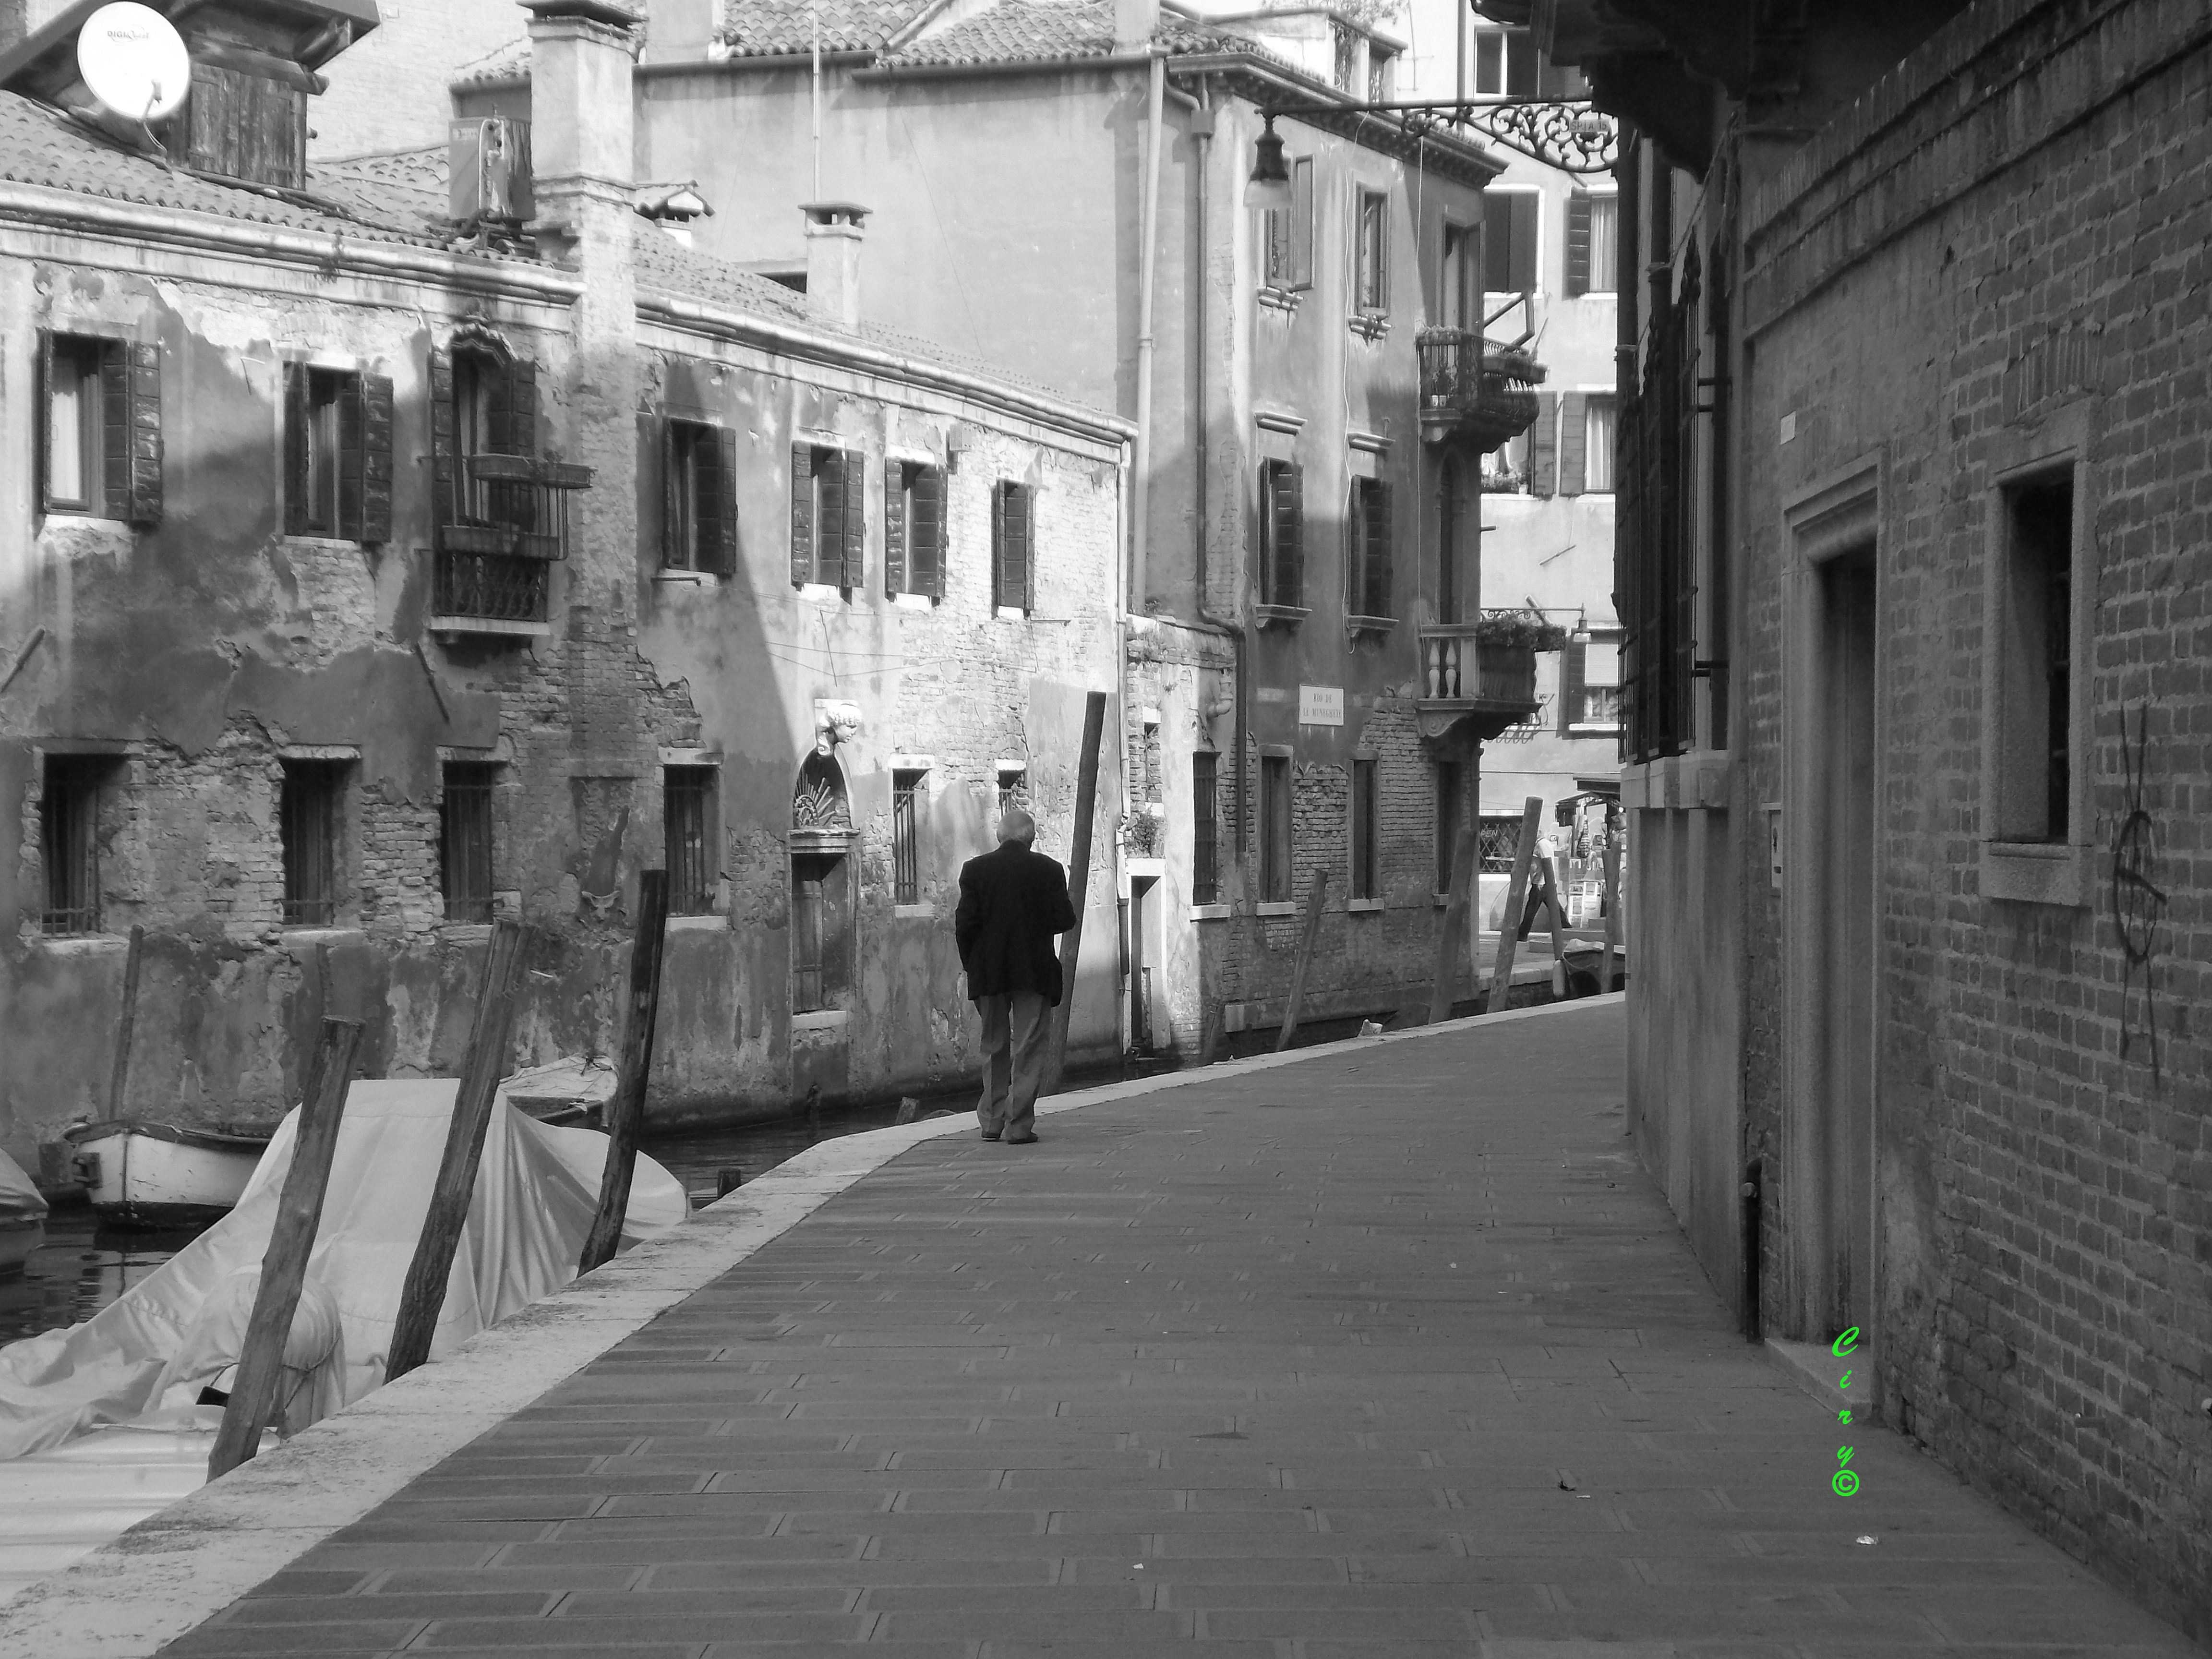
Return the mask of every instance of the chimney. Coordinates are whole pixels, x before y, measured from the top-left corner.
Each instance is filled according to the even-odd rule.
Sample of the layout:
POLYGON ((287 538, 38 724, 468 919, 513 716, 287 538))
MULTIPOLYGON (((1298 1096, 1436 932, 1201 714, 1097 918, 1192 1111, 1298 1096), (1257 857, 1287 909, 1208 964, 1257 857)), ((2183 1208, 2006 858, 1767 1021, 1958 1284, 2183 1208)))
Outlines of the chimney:
POLYGON ((848 331, 857 327, 860 320, 860 258, 863 234, 862 222, 872 210, 848 202, 823 202, 802 204, 805 219, 807 295, 811 301, 848 331))
POLYGON ((1114 0, 1114 44, 1117 52, 1132 52, 1146 47, 1161 23, 1159 0, 1114 0))

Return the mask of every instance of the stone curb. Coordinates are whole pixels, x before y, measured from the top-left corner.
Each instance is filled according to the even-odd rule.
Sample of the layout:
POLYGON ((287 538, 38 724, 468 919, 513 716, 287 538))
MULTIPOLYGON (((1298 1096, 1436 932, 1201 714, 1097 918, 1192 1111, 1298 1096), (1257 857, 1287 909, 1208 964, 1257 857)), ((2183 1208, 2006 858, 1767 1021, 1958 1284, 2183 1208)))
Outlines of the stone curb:
MULTIPOLYGON (((682 1227, 643 1244, 478 1334, 454 1355, 415 1371, 141 1522, 73 1565, 0 1606, 0 1659, 140 1659, 198 1626, 706 1285, 899 1154, 927 1140, 974 1131, 969 1114, 850 1134, 815 1146, 692 1216, 682 1227)), ((1254 1057, 1073 1092, 1039 1102, 1041 1117, 1358 1050, 1625 1001, 1621 992, 1254 1057)))

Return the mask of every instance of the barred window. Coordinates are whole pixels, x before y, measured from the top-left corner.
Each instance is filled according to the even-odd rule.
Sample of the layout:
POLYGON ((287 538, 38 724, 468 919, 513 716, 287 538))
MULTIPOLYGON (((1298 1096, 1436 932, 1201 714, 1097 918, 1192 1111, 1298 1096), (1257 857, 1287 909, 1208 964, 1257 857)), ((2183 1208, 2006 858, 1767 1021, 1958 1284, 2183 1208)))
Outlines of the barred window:
POLYGON ((1192 757, 1193 806, 1192 903, 1208 904, 1218 902, 1218 814, 1217 787, 1217 753, 1200 750, 1192 757))
POLYGON ((1510 874, 1515 860, 1522 824, 1519 816, 1486 816, 1479 821, 1478 870, 1480 874, 1510 874))
POLYGON ((713 855, 714 806, 720 773, 712 766, 672 765, 664 769, 664 833, 670 915, 711 915, 718 873, 713 855))
POLYGON ((499 768, 489 763, 447 763, 444 769, 441 823, 441 875, 446 920, 456 923, 488 923, 493 920, 495 872, 493 821, 494 794, 499 768))
POLYGON ((106 757, 50 755, 46 758, 40 811, 40 850, 46 884, 46 901, 40 925, 47 934, 83 934, 101 932, 99 818, 103 788, 118 767, 106 757))
POLYGON ((893 774, 892 804, 892 840, 894 877, 894 903, 909 905, 920 903, 919 848, 919 802, 927 774, 917 770, 896 770, 893 774))
POLYGON ((349 763, 343 761, 285 759, 280 797, 280 835, 284 878, 283 921, 289 927, 328 927, 337 921, 339 894, 339 836, 342 805, 349 763))

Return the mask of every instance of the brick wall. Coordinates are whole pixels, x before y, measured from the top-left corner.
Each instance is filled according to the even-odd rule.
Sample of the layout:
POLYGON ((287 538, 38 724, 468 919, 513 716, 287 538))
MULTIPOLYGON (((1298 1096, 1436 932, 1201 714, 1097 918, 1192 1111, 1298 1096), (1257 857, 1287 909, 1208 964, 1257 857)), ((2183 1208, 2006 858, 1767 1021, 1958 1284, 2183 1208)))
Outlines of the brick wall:
POLYGON ((445 143, 449 110, 447 84, 459 69, 522 38, 526 16, 508 0, 385 0, 379 27, 348 48, 324 69, 330 86, 311 106, 311 156, 339 156, 445 143))

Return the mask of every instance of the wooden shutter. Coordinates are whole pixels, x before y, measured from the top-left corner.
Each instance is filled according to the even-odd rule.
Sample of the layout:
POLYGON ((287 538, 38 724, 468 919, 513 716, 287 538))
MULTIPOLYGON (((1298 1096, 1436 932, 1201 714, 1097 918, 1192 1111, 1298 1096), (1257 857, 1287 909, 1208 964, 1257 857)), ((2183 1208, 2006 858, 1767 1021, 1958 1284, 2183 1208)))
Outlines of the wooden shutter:
POLYGON ((127 521, 131 518, 131 405, 130 371, 119 344, 111 343, 104 346, 100 356, 100 436, 99 460, 102 469, 103 495, 92 502, 93 509, 111 519, 127 521))
POLYGON ((946 556, 946 476, 941 470, 925 465, 916 470, 913 486, 912 509, 908 527, 910 580, 915 591, 940 600, 945 594, 946 556))
POLYGON ((1483 288, 1487 293, 1512 291, 1512 198, 1509 194, 1486 194, 1484 198, 1483 288))
POLYGON ((386 544, 392 539, 393 383, 389 376, 364 374, 359 377, 358 390, 361 409, 362 474, 359 539, 368 546, 386 544))
POLYGON ((1018 494, 1018 505, 1024 555, 1024 608, 1028 611, 1036 610, 1036 576, 1039 560, 1036 532, 1036 491, 1030 486, 1021 486, 1018 494))
POLYGON ((1562 495, 1579 495, 1586 487, 1587 395, 1571 392, 1559 396, 1560 425, 1559 441, 1559 493, 1562 495))
POLYGON ((1294 462, 1269 463, 1265 475, 1270 495, 1271 534, 1268 550, 1270 568, 1266 573, 1267 603, 1295 607, 1303 603, 1303 469, 1294 462))
POLYGON ((845 486, 847 455, 841 450, 817 451, 817 492, 814 569, 810 580, 821 584, 842 586, 847 498, 845 486))
POLYGON ((337 495, 336 522, 331 533, 340 538, 362 541, 364 460, 360 376, 349 375, 340 391, 335 412, 337 437, 337 495))
POLYGON ((1555 421, 1559 400, 1557 393, 1541 392, 1538 394, 1539 408, 1535 422, 1528 433, 1529 488, 1532 495, 1548 496, 1554 493, 1556 483, 1556 446, 1555 421))
POLYGON ((992 532, 992 592, 994 611, 1003 606, 1008 602, 1006 486, 994 483, 991 492, 992 532))
POLYGON ((284 532, 289 536, 305 536, 309 531, 310 456, 308 430, 312 414, 310 404, 310 374, 306 364, 289 361, 283 364, 284 532))
POLYGON ((1393 557, 1393 520, 1391 485, 1386 480, 1364 480, 1363 508, 1366 547, 1364 564, 1364 614, 1380 617, 1392 616, 1393 557))
POLYGON ((908 591, 910 580, 907 540, 905 462, 887 458, 883 469, 884 498, 885 593, 895 595, 908 591))
POLYGON ((1538 250, 1537 230, 1540 197, 1534 191, 1522 191, 1510 197, 1512 289, 1516 292, 1534 289, 1538 284, 1538 250))
POLYGON ((1587 674, 1587 647, 1584 641, 1572 640, 1563 648, 1559 698, 1559 730, 1564 734, 1582 720, 1587 674))
POLYGON ((997 491, 1000 542, 1003 550, 1000 604, 1027 610, 1033 608, 1034 586, 1033 556, 1033 524, 1030 489, 1018 483, 1002 483, 997 491))
POLYGON ((34 415, 36 439, 34 462, 36 496, 41 512, 52 510, 50 491, 52 474, 50 448, 52 436, 53 387, 55 383, 54 339, 52 331, 41 329, 38 332, 34 415))
POLYGON ((1570 297, 1579 297, 1591 291, 1591 198, 1586 193, 1577 190, 1567 202, 1564 276, 1565 291, 1570 297))
MULTIPOLYGON (((657 447, 661 471, 660 566, 665 569, 690 568, 691 550, 684 545, 683 531, 685 520, 684 495, 684 476, 682 451, 684 433, 678 422, 663 416, 658 420, 657 447)), ((651 417, 641 416, 641 424, 651 422, 651 417)), ((653 436, 648 424, 647 439, 653 436)))
POLYGON ((792 521, 789 575, 793 585, 805 585, 813 582, 816 533, 814 482, 814 449, 810 444, 798 443, 792 448, 792 521))
POLYGON ((1366 526, 1362 507, 1361 480, 1355 478, 1349 483, 1344 517, 1343 599, 1346 616, 1363 614, 1364 591, 1364 567, 1366 553, 1366 526))
POLYGON ((844 453, 838 473, 842 499, 842 587, 860 592, 865 586, 865 489, 866 470, 863 454, 858 451, 844 453))
POLYGON ((506 453, 534 457, 538 453, 538 434, 539 406, 538 366, 533 362, 518 360, 511 365, 508 379, 510 388, 511 449, 506 453))
POLYGON ((432 460, 432 516, 434 526, 442 527, 453 522, 456 501, 457 447, 454 369, 451 350, 434 348, 429 356, 428 373, 432 460))
POLYGON ((1297 158, 1291 164, 1292 203, 1290 210, 1289 284, 1294 289, 1310 289, 1314 284, 1314 241, 1315 210, 1312 158, 1297 158))
POLYGON ((702 568, 719 577, 732 577, 738 571, 738 508, 736 493, 738 472, 738 435, 734 429, 716 427, 705 434, 699 446, 699 485, 696 508, 699 525, 698 556, 702 568))
POLYGON ((1265 281, 1268 286, 1288 288, 1292 285, 1291 238, 1291 209, 1270 210, 1262 215, 1264 239, 1265 281))

